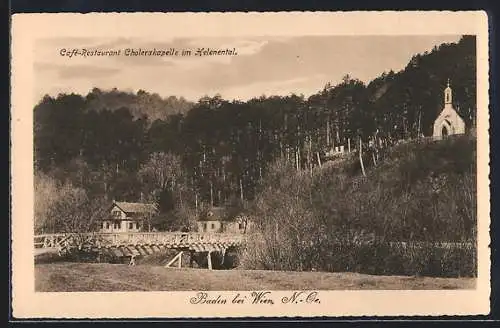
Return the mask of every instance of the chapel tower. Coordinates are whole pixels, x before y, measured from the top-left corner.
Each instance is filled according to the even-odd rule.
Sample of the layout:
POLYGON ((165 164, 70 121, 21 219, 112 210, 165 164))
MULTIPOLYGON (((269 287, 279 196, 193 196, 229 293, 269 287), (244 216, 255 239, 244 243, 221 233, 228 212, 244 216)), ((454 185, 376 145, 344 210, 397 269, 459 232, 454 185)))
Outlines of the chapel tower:
POLYGON ((452 89, 450 87, 450 83, 448 78, 447 82, 447 86, 444 91, 444 97, 445 101, 444 102, 445 106, 447 105, 451 105, 452 103, 452 89))

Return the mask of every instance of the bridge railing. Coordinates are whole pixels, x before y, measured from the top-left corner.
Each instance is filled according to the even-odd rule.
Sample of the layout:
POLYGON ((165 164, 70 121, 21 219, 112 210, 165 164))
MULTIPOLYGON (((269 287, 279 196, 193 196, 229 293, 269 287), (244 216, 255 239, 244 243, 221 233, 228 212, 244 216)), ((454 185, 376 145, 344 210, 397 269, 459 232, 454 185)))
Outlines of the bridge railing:
POLYGON ((38 235, 34 236, 34 244, 35 248, 56 248, 60 247, 61 243, 65 241, 69 236, 69 234, 59 233, 61 234, 46 234, 38 235))
POLYGON ((190 233, 170 232, 134 232, 126 233, 87 233, 45 234, 35 236, 34 240, 35 248, 63 247, 73 242, 90 242, 98 246, 121 245, 186 245, 198 243, 204 244, 209 243, 242 243, 244 240, 244 235, 240 234, 220 233, 202 233, 194 232, 190 233))
POLYGON ((112 244, 182 244, 205 243, 230 242, 239 242, 243 241, 243 236, 239 234, 211 233, 175 233, 163 232, 141 233, 133 232, 135 233, 104 233, 99 235, 99 238, 112 244))

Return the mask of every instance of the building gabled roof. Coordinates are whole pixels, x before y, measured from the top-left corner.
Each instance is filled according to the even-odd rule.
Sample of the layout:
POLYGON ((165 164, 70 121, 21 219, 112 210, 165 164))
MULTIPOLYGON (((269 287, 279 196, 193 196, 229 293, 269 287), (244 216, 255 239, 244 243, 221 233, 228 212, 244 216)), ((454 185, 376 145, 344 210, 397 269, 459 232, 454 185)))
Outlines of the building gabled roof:
POLYGON ((231 222, 237 222, 243 219, 248 215, 242 212, 235 213, 230 211, 230 209, 223 207, 212 207, 204 211, 198 216, 197 221, 202 222, 214 221, 231 222))
POLYGON ((117 205, 116 206, 126 213, 144 213, 153 214, 157 212, 156 204, 140 203, 127 202, 123 202, 113 201, 113 206, 117 205))
POLYGON ((226 215, 225 210, 223 207, 212 207, 208 209, 207 209, 200 214, 198 218, 198 221, 223 221, 226 219, 226 215))

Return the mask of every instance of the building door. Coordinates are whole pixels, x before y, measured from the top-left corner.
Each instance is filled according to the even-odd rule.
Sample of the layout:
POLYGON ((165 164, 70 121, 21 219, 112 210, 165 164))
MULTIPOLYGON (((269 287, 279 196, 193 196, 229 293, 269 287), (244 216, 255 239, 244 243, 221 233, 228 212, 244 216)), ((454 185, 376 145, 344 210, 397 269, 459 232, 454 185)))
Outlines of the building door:
POLYGON ((444 137, 446 137, 448 134, 448 130, 446 126, 443 126, 441 135, 444 137))

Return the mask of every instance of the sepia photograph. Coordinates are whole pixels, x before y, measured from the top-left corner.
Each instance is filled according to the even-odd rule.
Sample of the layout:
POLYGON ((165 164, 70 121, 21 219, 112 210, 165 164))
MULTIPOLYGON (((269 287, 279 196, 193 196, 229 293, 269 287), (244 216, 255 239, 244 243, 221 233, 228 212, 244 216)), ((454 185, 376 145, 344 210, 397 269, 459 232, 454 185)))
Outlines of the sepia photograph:
MULTIPOLYGON (((327 304, 319 295, 324 291, 470 291, 478 289, 478 185, 488 188, 488 182, 478 180, 478 114, 489 110, 479 99, 478 79, 478 33, 457 32, 427 33, 315 34, 251 33, 240 35, 177 35, 173 32, 152 38, 136 35, 46 34, 33 39, 31 46, 32 138, 32 191, 32 226, 23 226, 31 231, 34 294, 88 292, 187 292, 184 302, 193 305, 276 304, 271 291, 297 291, 278 298, 282 306, 290 303, 327 304), (247 291, 226 296, 221 292, 247 291)), ((488 234, 489 217, 481 227, 488 234)))

